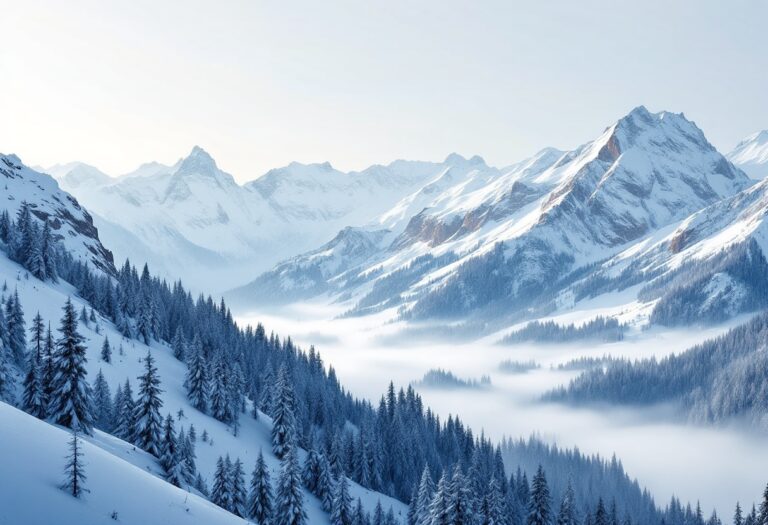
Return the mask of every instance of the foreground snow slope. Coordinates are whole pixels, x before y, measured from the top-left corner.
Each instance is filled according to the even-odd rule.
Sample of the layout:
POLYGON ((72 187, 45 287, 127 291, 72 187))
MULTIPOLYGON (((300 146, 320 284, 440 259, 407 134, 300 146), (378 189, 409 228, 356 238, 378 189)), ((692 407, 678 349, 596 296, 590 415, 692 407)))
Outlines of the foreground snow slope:
POLYGON ((71 435, 68 431, 43 422, 0 401, 0 453, 4 474, 0 476, 0 523, 34 525, 56 524, 88 525, 121 523, 142 525, 197 524, 204 525, 245 524, 245 521, 219 508, 203 498, 173 486, 140 467, 122 459, 103 448, 104 443, 115 441, 99 432, 83 441, 83 448, 88 492, 79 500, 60 488, 64 478, 63 471, 71 435), (117 513, 117 522, 112 517, 112 513, 117 513))
MULTIPOLYGON (((195 409, 188 403, 183 385, 187 366, 173 357, 171 350, 166 345, 154 343, 151 348, 161 380, 163 406, 160 413, 176 415, 182 409, 185 416, 175 421, 177 432, 182 424, 186 430, 193 423, 199 437, 206 430, 211 442, 205 443, 198 439, 196 446, 197 466, 210 488, 218 455, 230 454, 233 459, 240 458, 249 479, 259 452, 263 450, 275 488, 279 472, 280 462, 271 452, 271 419, 262 413, 257 421, 247 413, 241 415, 241 426, 238 436, 234 436, 227 425, 195 409)), ((93 322, 89 327, 80 324, 79 330, 86 340, 88 377, 91 383, 101 369, 113 394, 118 385, 129 379, 136 394, 137 378, 143 371, 143 360, 149 348, 136 340, 124 340, 109 321, 98 319, 101 334, 96 334, 93 322), (100 361, 99 356, 104 337, 108 337, 113 348, 113 360, 111 364, 100 361), (118 351, 122 345, 123 355, 118 351)), ((7 294, 17 290, 29 325, 33 316, 39 311, 45 321, 49 321, 54 330, 58 327, 62 306, 70 295, 78 312, 86 302, 75 296, 73 288, 66 282, 55 284, 41 282, 27 275, 24 269, 8 259, 0 251, 0 285, 7 284, 7 294)), ((141 469, 159 474, 160 470, 153 458, 135 450, 133 446, 116 439, 98 435, 91 442, 113 455, 133 463, 141 469)), ((395 514, 404 517, 408 509, 403 503, 350 482, 350 492, 354 499, 361 498, 366 508, 372 511, 379 499, 385 509, 393 507, 395 514)), ((4 464, 4 456, 18 454, 36 454, 34 449, 27 451, 23 444, 26 431, 16 432, 13 421, 5 419, 4 413, 0 413, 0 436, 12 432, 19 435, 18 447, 0 447, 0 464, 4 464)), ((320 501, 304 490, 305 508, 312 523, 328 523, 328 516, 321 511, 320 501)), ((56 460, 46 462, 57 477, 63 463, 64 451, 56 451, 56 460)), ((28 499, 35 501, 35 484, 22 488, 28 499)), ((0 492, 0 507, 4 506, 2 501, 12 493, 0 492)), ((121 523, 148 523, 139 519, 132 521, 121 518, 121 523)), ((304 450, 298 455, 303 465, 304 450)), ((88 498, 95 499, 96 494, 91 494, 88 498)), ((36 523, 21 521, 17 523, 36 523)), ((70 523, 89 523, 74 521, 70 523)))

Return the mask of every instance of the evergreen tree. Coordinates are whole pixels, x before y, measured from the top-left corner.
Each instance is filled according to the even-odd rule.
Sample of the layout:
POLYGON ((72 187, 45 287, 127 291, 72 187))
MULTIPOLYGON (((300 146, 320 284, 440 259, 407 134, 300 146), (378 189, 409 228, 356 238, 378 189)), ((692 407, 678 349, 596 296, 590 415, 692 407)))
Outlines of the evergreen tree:
POLYGON ((136 408, 132 390, 129 380, 126 379, 122 392, 121 400, 119 405, 115 406, 116 417, 115 418, 115 424, 113 432, 115 436, 127 441, 133 441, 136 435, 136 426, 135 422, 136 412, 136 408))
POLYGON ((503 496, 499 484, 496 480, 495 476, 492 476, 483 499, 481 517, 482 515, 482 525, 506 525, 507 518, 503 503, 503 496))
POLYGON ((232 493, 231 512, 239 517, 246 517, 247 496, 245 487, 244 472, 241 460, 238 458, 233 465, 231 477, 232 487, 232 493))
POLYGON ((306 457, 304 467, 302 473, 302 481, 305 487, 312 493, 317 495, 318 491, 318 484, 320 473, 320 457, 314 446, 310 448, 306 457))
POLYGON ((186 361, 186 343, 183 332, 181 326, 178 326, 173 339, 171 345, 173 352, 175 358, 181 361, 186 361))
POLYGON ((594 518, 594 525, 609 525, 610 520, 607 512, 604 505, 602 498, 599 498, 594 518))
POLYGON ((230 492, 231 483, 230 480, 230 470, 220 455, 217 461, 213 484, 210 498, 212 502, 220 507, 228 510, 231 506, 232 496, 230 492))
MULTIPOLYGON (((453 504, 451 494, 450 480, 444 472, 439 481, 430 505, 429 509, 431 520, 429 525, 454 525, 453 504)), ((374 516, 374 523, 378 520, 374 516)))
POLYGON ((333 525, 352 525, 352 499, 349 493, 349 489, 346 477, 342 476, 336 484, 336 488, 334 496, 330 518, 333 525))
POLYGON ((56 262, 55 247, 55 243, 49 223, 46 221, 44 224, 41 235, 40 242, 41 250, 44 263, 46 278, 54 283, 58 281, 58 271, 56 262))
POLYGON ((64 307, 64 315, 59 329, 61 336, 56 343, 57 347, 53 364, 54 372, 53 385, 48 414, 55 423, 90 435, 93 423, 93 405, 91 397, 91 390, 86 377, 86 350, 83 344, 83 337, 77 332, 77 315, 69 297, 64 307))
MULTIPOLYGON (((191 403, 194 407, 202 412, 206 412, 208 403, 208 377, 206 364, 201 349, 198 344, 194 344, 188 349, 189 359, 185 385, 187 391, 187 395, 191 403)), ((200 342, 197 338, 195 342, 200 342)))
POLYGON ((272 515, 272 491, 270 483, 269 473, 261 451, 260 452, 252 476, 248 501, 248 517, 253 520, 258 525, 266 525, 271 521, 272 515))
POLYGON ((474 498, 468 482, 461 469, 460 465, 456 464, 449 488, 453 523, 457 525, 464 525, 472 523, 474 513, 473 502, 474 498))
POLYGON ((51 416, 51 408, 53 404, 52 398, 55 374, 54 361, 55 345, 49 322, 45 337, 42 365, 43 372, 42 377, 42 383, 47 417, 51 416))
POLYGON ((67 462, 65 468, 65 480, 63 488, 72 494, 74 497, 79 498, 85 489, 84 484, 87 479, 84 469, 84 465, 82 460, 83 454, 76 428, 72 433, 72 437, 69 443, 70 454, 67 457, 67 462))
POLYGON ((557 518, 557 522, 556 525, 578 525, 578 520, 576 514, 576 506, 575 497, 571 482, 569 481, 566 490, 563 496, 557 518))
POLYGON ((281 459, 293 448, 295 437, 294 395, 287 369, 284 364, 280 369, 276 384, 276 397, 273 412, 272 442, 274 454, 281 459))
POLYGON ((145 361, 145 373, 139 377, 139 383, 138 400, 136 404, 135 422, 136 428, 135 444, 147 452, 155 456, 159 456, 161 435, 162 419, 159 410, 162 406, 160 382, 151 352, 148 351, 145 361))
POLYGON ((736 503, 736 504, 733 521, 733 525, 743 525, 744 522, 741 508, 739 502, 736 503))
MULTIPOLYGON (((34 351, 30 351, 28 355, 27 366, 27 371, 23 383, 24 389, 23 394, 22 405, 23 409, 31 415, 40 419, 45 419, 47 416, 45 398, 42 381, 43 368, 41 361, 41 353, 34 351)), ((0 376, 4 373, 0 370, 0 376)))
POLYGON ((20 365, 23 363, 26 356, 26 332, 23 308, 20 301, 17 289, 12 296, 7 299, 6 306, 6 322, 8 337, 8 346, 13 356, 15 362, 20 365))
POLYGON ((93 389, 94 413, 94 423, 97 428, 107 432, 111 431, 113 426, 113 409, 111 395, 108 385, 100 368, 94 382, 93 389))
POLYGON ((299 465, 296 456, 296 452, 295 448, 289 447, 283 456, 281 470, 278 482, 278 486, 275 510, 275 525, 303 525, 306 521, 306 514, 303 507, 303 498, 301 490, 301 478, 299 465))
POLYGON ((14 377, 10 362, 11 360, 10 352, 2 337, 4 330, 4 319, 2 319, 2 310, 0 307, 0 400, 5 401, 12 405, 14 388, 14 377))
POLYGON ((107 363, 112 363, 112 350, 109 341, 107 337, 105 337, 101 350, 101 360, 107 363))
POLYGON ((211 373, 210 402, 211 414, 217 419, 227 423, 232 420, 230 396, 230 391, 228 385, 229 376, 228 369, 223 357, 220 354, 215 360, 211 373))
POLYGON ((764 490, 762 502, 761 501, 759 512, 757 519, 757 523, 761 525, 768 525, 768 486, 767 484, 764 490))
POLYGON ((29 349, 37 355, 38 359, 41 364, 44 357, 45 349, 45 326, 42 318, 38 310, 33 320, 29 330, 30 334, 30 342, 29 349))
POLYGON ((176 436, 172 417, 169 413, 164 422, 162 439, 160 447, 159 461, 166 474, 166 481, 180 488, 184 479, 184 464, 179 445, 176 436))
POLYGON ((551 520, 550 499, 550 494, 543 468, 539 465, 537 472, 533 479, 531 490, 529 508, 529 512, 527 520, 527 525, 550 525, 551 520))
POLYGON ((385 515, 380 500, 378 500, 376 505, 374 511, 372 522, 372 525, 385 525, 385 515))
POLYGON ((434 494, 435 488, 434 483, 430 474, 428 466, 424 466, 415 501, 415 525, 429 525, 431 517, 430 514, 430 505, 434 494))
POLYGON ((369 519, 365 512, 360 498, 358 498, 354 511, 352 521, 353 525, 369 525, 369 519))
POLYGON ((319 471, 317 485, 317 490, 316 494, 321 502, 323 508, 326 512, 330 512, 332 508, 334 483, 331 468, 326 456, 321 454, 319 457, 319 471))

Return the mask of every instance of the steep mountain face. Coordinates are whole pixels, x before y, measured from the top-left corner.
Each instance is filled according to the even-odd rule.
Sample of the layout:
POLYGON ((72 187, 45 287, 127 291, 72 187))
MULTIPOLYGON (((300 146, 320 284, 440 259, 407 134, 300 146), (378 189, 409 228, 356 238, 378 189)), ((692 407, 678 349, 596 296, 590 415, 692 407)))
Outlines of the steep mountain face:
POLYGON ((768 176, 768 130, 763 130, 747 137, 738 144, 727 156, 729 160, 740 168, 750 176, 755 179, 762 179, 768 176))
POLYGON ((54 235, 72 255, 109 274, 113 274, 115 270, 112 253, 103 246, 99 238, 99 234, 91 216, 71 195, 60 189, 58 184, 51 176, 36 171, 24 165, 16 155, 0 155, 0 210, 7 210, 13 218, 23 203, 27 202, 33 215, 42 221, 48 222, 54 235))
MULTIPOLYGON (((494 313, 528 307, 544 294, 551 294, 570 273, 609 258, 664 227, 751 186, 752 181, 711 146, 699 128, 682 115, 665 112, 653 114, 641 106, 605 130, 597 139, 567 153, 547 149, 523 163, 501 170, 489 168, 479 159, 464 160, 464 169, 458 172, 454 165, 427 186, 405 198, 376 222, 390 230, 391 243, 363 263, 356 263, 355 275, 345 268, 344 279, 329 277, 330 287, 356 300, 352 309, 362 313, 380 307, 399 305, 404 316, 417 318, 471 315, 495 304, 494 313)), ((258 282, 274 290, 282 275, 279 267, 258 282)), ((249 290, 258 295, 258 286, 249 290)))

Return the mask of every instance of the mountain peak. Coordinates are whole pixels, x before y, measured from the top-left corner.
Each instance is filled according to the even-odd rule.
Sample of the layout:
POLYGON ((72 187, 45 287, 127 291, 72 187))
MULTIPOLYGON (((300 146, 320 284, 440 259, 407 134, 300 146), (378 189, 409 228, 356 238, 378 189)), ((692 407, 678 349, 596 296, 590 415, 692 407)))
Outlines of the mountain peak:
POLYGON ((483 158, 477 155, 473 156, 469 159, 466 158, 460 154, 453 152, 448 155, 444 160, 444 164, 455 165, 463 164, 478 165, 485 165, 485 162, 483 158))
POLYGON ((218 170, 215 160, 202 148, 196 145, 193 148, 188 156, 183 159, 176 173, 215 174, 218 170))

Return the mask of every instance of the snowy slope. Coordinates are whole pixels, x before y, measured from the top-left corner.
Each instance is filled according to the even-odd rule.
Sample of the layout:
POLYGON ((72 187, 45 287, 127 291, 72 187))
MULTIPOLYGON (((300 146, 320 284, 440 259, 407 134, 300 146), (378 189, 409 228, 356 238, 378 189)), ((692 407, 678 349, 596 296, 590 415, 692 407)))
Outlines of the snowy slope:
POLYGON ((93 266, 108 273, 114 273, 113 254, 101 244, 91 216, 71 195, 61 190, 56 182, 51 176, 26 167, 16 155, 0 155, 0 210, 6 210, 14 217, 24 201, 28 202, 34 215, 39 219, 48 221, 54 235, 62 241, 65 248, 75 257, 88 262, 93 266))
POLYGON ((727 156, 730 161, 739 167, 754 179, 762 179, 768 176, 768 130, 764 130, 753 134, 740 141, 734 149, 727 156))
POLYGON ((97 431, 93 438, 84 438, 83 449, 87 480, 85 486, 88 491, 80 500, 61 490, 65 460, 68 451, 69 432, 41 421, 0 401, 0 454, 5 474, 0 476, 0 524, 62 524, 81 525, 114 524, 112 514, 117 512, 117 523, 152 525, 185 524, 243 524, 247 522, 223 510, 201 497, 170 485, 144 469, 140 463, 153 461, 144 454, 130 450, 137 458, 134 465, 107 450, 113 446, 129 450, 129 445, 97 431))
MULTIPOLYGON (((606 259, 670 224, 749 187, 753 182, 712 147, 698 127, 682 115, 667 112, 653 113, 640 106, 608 128, 598 138, 568 153, 547 149, 527 161, 503 170, 489 169, 481 159, 450 159, 455 165, 415 194, 407 197, 374 222, 393 231, 392 243, 363 263, 357 262, 357 278, 335 279, 348 288, 336 290, 357 299, 379 284, 378 300, 387 305, 401 303, 423 317, 472 313, 493 302, 504 301, 507 305, 518 299, 531 300, 546 286, 575 269, 606 259), (418 265, 427 258, 444 262, 418 265), (503 242, 503 250, 496 249, 503 242)), ((282 283, 294 283, 301 280, 296 272, 312 258, 312 252, 277 267, 257 282, 274 291, 282 283)), ((252 286, 249 291, 257 297, 261 290, 252 286)))
MULTIPOLYGON (((176 414, 181 408, 186 416, 180 421, 176 421, 176 427, 194 425, 199 436, 206 430, 212 441, 204 443, 198 439, 196 446, 197 467, 210 486, 217 457, 229 453, 233 460, 240 457, 249 476, 259 452, 263 450, 274 485, 279 474, 279 462, 271 451, 271 419, 262 413, 257 421, 247 414, 241 416, 241 426, 238 436, 234 436, 227 425, 196 410, 188 403, 183 385, 186 366, 174 358, 169 347, 154 342, 151 348, 162 383, 162 414, 176 414)), ((143 371, 143 360, 149 348, 137 341, 123 339, 110 322, 99 319, 101 335, 96 333, 93 324, 89 327, 79 325, 79 331, 86 337, 88 378, 91 382, 101 369, 112 392, 128 378, 136 389, 136 379, 143 371), (113 347, 113 362, 109 364, 99 360, 100 350, 104 337, 108 337, 113 347), (124 354, 118 354, 122 345, 124 354)), ((29 324, 37 311, 56 329, 66 297, 71 297, 78 312, 85 303, 74 295, 74 289, 65 282, 51 284, 24 277, 24 270, 0 253, 0 283, 7 283, 9 291, 17 290, 29 324)), ((98 470, 107 472, 113 462, 122 465, 121 460, 128 461, 143 471, 159 474, 160 469, 153 459, 125 442, 97 433, 91 443, 105 451, 91 454, 91 448, 86 453, 92 457, 105 458, 104 453, 113 454, 114 458, 99 459, 98 470)), ((64 454, 60 447, 55 445, 51 453, 56 457, 44 464, 45 470, 23 487, 27 500, 33 500, 34 491, 41 483, 51 485, 50 478, 58 479, 64 454)), ((395 513, 404 516, 407 510, 404 504, 386 496, 369 491, 350 481, 350 493, 356 501, 359 496, 368 510, 372 510, 379 499, 385 508, 393 507, 395 513)), ((8 408, 7 412, 0 411, 0 442, 13 440, 12 444, 24 443, 25 435, 19 433, 14 425, 15 412, 8 408)), ((305 508, 309 517, 309 523, 328 523, 328 516, 321 511, 320 502, 312 495, 304 490, 305 508)), ((177 491, 163 482, 165 507, 174 508, 177 491)), ((0 448, 0 455, 17 454, 27 458, 35 454, 35 450, 0 448)), ((116 507, 120 514, 122 523, 146 523, 140 519, 133 521, 123 518, 122 507, 116 507)), ((86 497, 86 501, 96 500, 101 492, 96 491, 86 497)), ((98 512, 112 504, 95 504, 98 512)), ((4 491, 0 496, 0 508, 4 507, 2 499, 9 494, 4 491)), ((62 444, 66 436, 53 433, 62 444)), ((110 492, 104 492, 108 502, 113 500, 110 492)), ((8 476, 0 476, 0 483, 7 482, 8 476)), ((218 516, 217 513, 202 514, 202 509, 200 516, 218 516)), ((299 457, 302 464, 305 453, 300 451, 299 457)), ((98 477, 89 485, 96 488, 98 477)), ((76 520, 68 523, 90 523, 76 520)), ((118 472, 129 467, 119 466, 118 472)), ((44 512, 39 508, 33 512, 44 512)), ((223 524, 227 518, 221 518, 223 524)))

